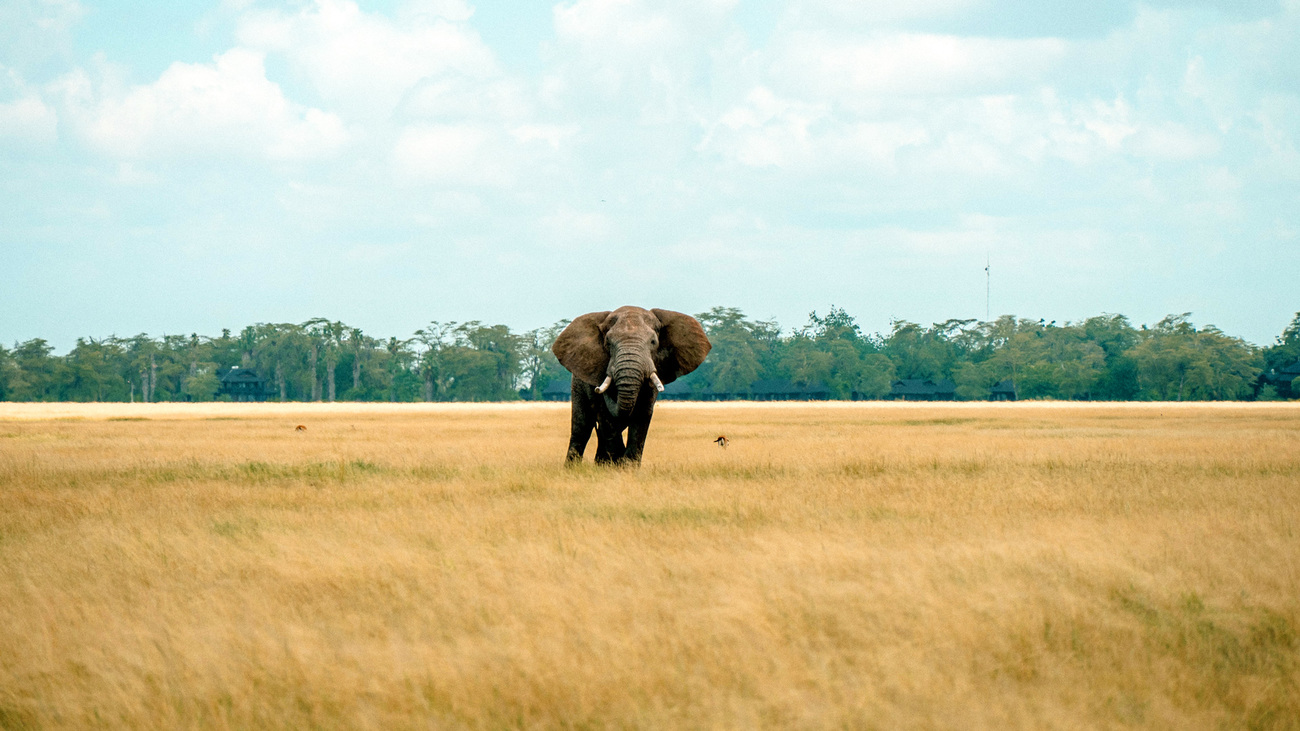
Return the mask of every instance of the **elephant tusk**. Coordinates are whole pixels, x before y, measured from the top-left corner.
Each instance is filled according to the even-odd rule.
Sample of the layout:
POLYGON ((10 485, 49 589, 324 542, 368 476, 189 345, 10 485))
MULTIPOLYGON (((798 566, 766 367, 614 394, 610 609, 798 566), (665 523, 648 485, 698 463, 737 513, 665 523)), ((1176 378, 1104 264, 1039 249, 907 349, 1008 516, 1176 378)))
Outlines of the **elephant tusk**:
POLYGON ((651 373, 651 380, 659 392, 663 392, 665 388, 657 373, 651 373))
POLYGON ((600 385, 596 387, 595 392, 603 394, 607 390, 612 381, 612 377, 607 375, 607 376, 604 380, 600 385))

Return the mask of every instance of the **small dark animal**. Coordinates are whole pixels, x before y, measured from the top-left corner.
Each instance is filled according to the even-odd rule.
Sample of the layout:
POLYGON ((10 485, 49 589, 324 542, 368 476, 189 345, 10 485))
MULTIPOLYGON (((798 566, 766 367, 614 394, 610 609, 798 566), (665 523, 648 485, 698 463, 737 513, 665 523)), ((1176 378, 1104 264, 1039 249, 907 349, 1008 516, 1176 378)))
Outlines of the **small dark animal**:
POLYGON ((300 424, 295 427, 295 431, 302 432, 302 431, 306 431, 307 427, 304 425, 300 424))
POLYGON ((720 435, 713 441, 725 449, 727 447, 729 440, 725 435, 720 435))

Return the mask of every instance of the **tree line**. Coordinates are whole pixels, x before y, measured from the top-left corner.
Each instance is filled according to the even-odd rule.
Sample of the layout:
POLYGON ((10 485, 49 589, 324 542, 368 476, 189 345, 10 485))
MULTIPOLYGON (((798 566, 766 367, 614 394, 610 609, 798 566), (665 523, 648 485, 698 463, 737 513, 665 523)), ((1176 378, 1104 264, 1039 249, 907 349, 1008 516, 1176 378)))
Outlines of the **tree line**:
MULTIPOLYGON (((1300 360, 1300 312, 1270 346, 1260 348, 1211 326, 1195 327, 1188 314, 1170 315, 1152 326, 1135 326, 1123 315, 1106 314, 1067 324, 1005 316, 990 322, 955 319, 927 326, 895 320, 888 333, 865 334, 846 310, 834 307, 823 317, 814 312, 804 326, 786 332, 776 321, 748 319, 738 308, 717 307, 697 315, 715 347, 701 368, 681 381, 691 394, 743 398, 757 381, 780 380, 799 386, 821 385, 836 399, 885 397, 896 378, 951 379, 959 400, 983 400, 998 381, 1012 380, 1022 398, 1074 400, 1251 400, 1300 395, 1300 387, 1261 377, 1300 360)), ((375 337, 342 322, 319 318, 302 323, 261 323, 215 336, 181 335, 81 338, 67 355, 57 355, 42 338, 0 347, 0 401, 219 401, 220 375, 235 367, 252 369, 266 379, 270 401, 501 401, 538 399, 549 383, 569 377, 550 352, 550 345, 568 321, 524 332, 480 322, 431 322, 408 338, 375 337)))

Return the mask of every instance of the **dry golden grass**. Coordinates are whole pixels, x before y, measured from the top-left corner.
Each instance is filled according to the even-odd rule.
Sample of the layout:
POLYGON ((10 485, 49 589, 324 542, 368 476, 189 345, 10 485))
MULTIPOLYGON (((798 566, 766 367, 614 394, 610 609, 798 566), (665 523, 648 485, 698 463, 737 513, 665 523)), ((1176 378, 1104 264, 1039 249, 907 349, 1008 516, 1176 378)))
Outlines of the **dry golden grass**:
POLYGON ((568 406, 0 406, 0 727, 431 728, 1003 728, 1298 728, 1300 722, 1300 410, 1294 405, 1173 406, 902 405, 716 406, 661 404, 641 471, 562 467, 568 406))

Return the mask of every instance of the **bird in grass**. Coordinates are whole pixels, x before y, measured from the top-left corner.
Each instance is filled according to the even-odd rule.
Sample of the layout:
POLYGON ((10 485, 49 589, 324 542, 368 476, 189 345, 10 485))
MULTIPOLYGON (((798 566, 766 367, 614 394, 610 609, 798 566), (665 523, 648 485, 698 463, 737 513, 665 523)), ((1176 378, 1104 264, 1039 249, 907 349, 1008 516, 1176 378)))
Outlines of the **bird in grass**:
POLYGON ((725 449, 727 447, 729 440, 725 435, 720 435, 713 441, 725 449))
POLYGON ((300 424, 295 427, 295 431, 301 432, 306 431, 307 427, 304 425, 300 424))

